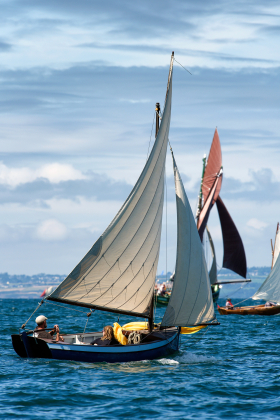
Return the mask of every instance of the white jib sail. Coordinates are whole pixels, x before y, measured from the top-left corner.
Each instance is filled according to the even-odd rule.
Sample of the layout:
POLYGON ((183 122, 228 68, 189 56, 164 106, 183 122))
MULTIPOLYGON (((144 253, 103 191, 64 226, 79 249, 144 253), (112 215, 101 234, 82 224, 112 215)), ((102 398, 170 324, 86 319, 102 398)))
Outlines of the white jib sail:
POLYGON ((272 267, 274 266, 276 262, 280 252, 280 229, 278 229, 276 235, 274 249, 273 258, 272 267))
POLYGON ((280 303, 280 258, 277 258, 276 262, 269 275, 267 278, 258 290, 253 296, 252 299, 256 300, 259 299, 263 299, 267 301, 271 301, 273 302, 280 303))
POLYGON ((215 319, 215 316, 210 283, 205 259, 203 249, 192 212, 188 200, 174 157, 172 153, 176 194, 177 216, 177 255, 174 282, 171 297, 162 321, 162 326, 192 326, 209 323, 215 319))
POLYGON ((217 282, 217 264, 215 252, 214 244, 209 230, 207 226, 206 227, 207 233, 211 250, 212 258, 212 263, 211 268, 209 272, 209 275, 210 283, 213 284, 217 282))
POLYGON ((135 186, 119 212, 108 227, 86 255, 76 267, 52 294, 49 299, 99 308, 105 310, 128 313, 145 316, 149 315, 151 301, 154 291, 154 285, 158 261, 160 244, 164 193, 164 172, 171 114, 172 82, 172 58, 170 69, 169 84, 163 116, 158 134, 149 158, 135 186))

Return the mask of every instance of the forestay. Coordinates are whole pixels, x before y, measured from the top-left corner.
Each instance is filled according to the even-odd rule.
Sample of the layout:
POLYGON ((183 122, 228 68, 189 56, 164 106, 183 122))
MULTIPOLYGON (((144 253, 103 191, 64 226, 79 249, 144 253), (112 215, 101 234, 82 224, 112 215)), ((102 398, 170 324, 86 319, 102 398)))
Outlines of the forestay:
POLYGON ((280 303, 280 258, 277 258, 276 262, 269 275, 267 278, 255 294, 253 295, 252 299, 256 300, 259 299, 263 299, 267 301, 271 301, 276 303, 280 303))
POLYGON ((177 255, 174 282, 171 297, 161 324, 163 326, 179 326, 186 327, 210 323, 215 317, 210 283, 206 263, 202 246, 194 219, 184 188, 174 157, 172 152, 176 195, 177 215, 177 255))
POLYGON ((153 296, 155 279, 158 261, 160 244, 164 193, 164 174, 171 113, 172 81, 173 57, 171 61, 167 92, 163 116, 158 134, 149 158, 135 186, 119 212, 105 231, 77 266, 51 295, 48 299, 73 304, 115 312, 147 317, 150 313, 150 306, 153 296))

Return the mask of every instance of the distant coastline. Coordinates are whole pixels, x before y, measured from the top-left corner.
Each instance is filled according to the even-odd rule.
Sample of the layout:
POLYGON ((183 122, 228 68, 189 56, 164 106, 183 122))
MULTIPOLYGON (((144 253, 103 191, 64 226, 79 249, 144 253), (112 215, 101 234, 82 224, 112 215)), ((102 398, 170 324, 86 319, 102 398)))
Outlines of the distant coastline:
MULTIPOLYGON (((24 299, 28 298, 33 299, 38 299, 42 293, 47 287, 58 285, 65 279, 66 275, 50 274, 46 274, 42 273, 30 276, 24 275, 13 275, 6 273, 0 273, 0 299, 24 299)), ((220 298, 232 297, 245 299, 252 296, 266 278, 270 272, 270 267, 252 267, 248 269, 247 278, 250 278, 253 282, 245 284, 235 284, 223 285, 220 292, 220 298)), ((222 268, 224 269, 219 270, 218 281, 242 278, 229 270, 222 268)), ((166 274, 157 275, 157 279, 160 283, 169 279, 172 273, 170 271, 166 274)))

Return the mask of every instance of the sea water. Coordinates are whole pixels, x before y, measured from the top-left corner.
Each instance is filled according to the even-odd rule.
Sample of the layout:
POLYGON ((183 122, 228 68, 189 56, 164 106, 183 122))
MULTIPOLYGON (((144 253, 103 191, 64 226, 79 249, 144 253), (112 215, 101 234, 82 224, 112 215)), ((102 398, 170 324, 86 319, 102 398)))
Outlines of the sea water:
MULTIPOLYGON (((28 319, 37 305, 37 300, 0 300, 1 310, 0 415, 2 419, 141 419, 280 419, 280 316, 220 316, 217 312, 217 318, 221 325, 201 330, 198 334, 181 336, 180 352, 170 357, 158 360, 116 364, 101 363, 97 364, 41 359, 22 359, 13 351, 10 335, 18 332, 19 327, 28 319)), ((87 319, 87 310, 82 308, 62 308, 48 303, 43 305, 30 320, 27 327, 34 328, 34 318, 41 313, 48 317, 48 327, 58 323, 62 332, 83 332, 87 319)), ((88 321, 86 332, 101 330, 103 326, 118 321, 118 316, 108 313, 94 312, 88 321)), ((134 319, 120 315, 119 323, 122 325, 134 319)), ((166 308, 157 308, 156 319, 160 320, 166 308)))

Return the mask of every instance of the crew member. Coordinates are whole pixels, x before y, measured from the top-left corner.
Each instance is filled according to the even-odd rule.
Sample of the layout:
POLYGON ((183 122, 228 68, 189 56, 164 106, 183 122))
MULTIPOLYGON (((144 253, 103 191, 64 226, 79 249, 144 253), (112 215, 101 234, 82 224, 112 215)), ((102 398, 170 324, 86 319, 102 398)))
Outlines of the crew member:
POLYGON ((93 345, 106 346, 110 345, 114 345, 119 344, 117 340, 114 337, 114 332, 112 326, 105 326, 103 330, 103 337, 96 339, 89 344, 93 345))
POLYGON ((228 298, 226 302, 226 308, 229 309, 233 309, 234 307, 232 303, 230 298, 228 298))
POLYGON ((63 337, 59 334, 60 330, 58 325, 54 325, 53 330, 49 331, 51 332, 46 331, 47 325, 47 318, 43 315, 39 315, 36 319, 35 321, 37 325, 35 329, 36 337, 44 339, 48 339, 52 340, 53 339, 53 335, 56 334, 56 341, 64 341, 63 337))

